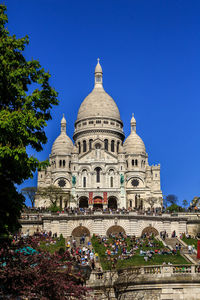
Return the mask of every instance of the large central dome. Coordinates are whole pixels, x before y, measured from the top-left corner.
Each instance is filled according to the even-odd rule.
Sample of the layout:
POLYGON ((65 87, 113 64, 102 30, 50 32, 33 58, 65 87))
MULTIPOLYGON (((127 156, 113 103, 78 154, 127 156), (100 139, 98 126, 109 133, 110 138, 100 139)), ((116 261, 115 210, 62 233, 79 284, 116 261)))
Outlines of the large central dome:
POLYGON ((103 87, 101 88, 94 88, 92 92, 85 98, 80 107, 78 112, 77 121, 83 119, 91 117, 106 117, 115 119, 120 120, 120 115, 119 110, 114 100, 104 91, 103 87))
POLYGON ((95 69, 95 85, 93 91, 85 98, 80 107, 78 112, 77 121, 82 120, 87 118, 100 117, 115 119, 121 121, 120 119, 120 115, 119 110, 114 100, 105 91, 102 84, 102 73, 103 75, 102 69, 98 61, 97 65, 95 69))

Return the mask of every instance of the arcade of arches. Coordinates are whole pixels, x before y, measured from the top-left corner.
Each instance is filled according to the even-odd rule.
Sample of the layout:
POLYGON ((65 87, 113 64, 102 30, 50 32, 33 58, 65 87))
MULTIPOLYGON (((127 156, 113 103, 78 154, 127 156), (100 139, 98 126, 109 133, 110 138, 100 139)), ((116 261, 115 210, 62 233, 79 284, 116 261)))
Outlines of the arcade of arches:
MULTIPOLYGON (((103 198, 99 196, 95 197, 94 196, 93 203, 93 208, 95 209, 99 209, 97 208, 103 209, 103 198)), ((111 209, 117 209, 118 205, 117 207, 117 198, 113 196, 111 196, 110 198, 109 196, 108 203, 108 208, 111 209)), ((89 206, 88 202, 88 198, 84 196, 82 196, 81 198, 80 196, 79 204, 79 208, 88 208, 89 206)))
MULTIPOLYGON (((81 225, 80 225, 73 230, 71 235, 75 237, 80 237, 84 235, 86 236, 90 236, 90 232, 89 229, 81 225)), ((126 234, 126 233, 123 227, 118 225, 113 225, 107 230, 106 235, 109 236, 111 234, 117 234, 122 233, 126 234)), ((147 234, 145 235, 149 235, 153 234, 155 236, 159 235, 158 231, 153 227, 149 226, 145 228, 144 228, 142 232, 142 235, 147 234)))

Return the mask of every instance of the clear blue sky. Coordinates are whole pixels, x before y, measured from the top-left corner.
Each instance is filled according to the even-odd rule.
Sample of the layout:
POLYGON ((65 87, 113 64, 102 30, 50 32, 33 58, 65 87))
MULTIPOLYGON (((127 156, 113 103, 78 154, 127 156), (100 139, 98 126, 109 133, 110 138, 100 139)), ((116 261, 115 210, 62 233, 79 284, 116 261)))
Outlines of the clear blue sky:
MULTIPOLYGON (((73 134, 74 124, 80 104, 93 87, 93 74, 97 57, 100 57, 104 75, 104 88, 115 100, 119 108, 124 125, 124 134, 129 135, 131 113, 134 112, 137 123, 137 131, 144 141, 149 157, 149 164, 161 163, 161 183, 164 196, 172 193, 177 195, 180 202, 184 199, 190 200, 195 196, 200 194, 200 175, 199 171, 200 163, 200 120, 199 116, 200 106, 200 1, 162 0, 100 0, 83 1, 53 0, 8 0, 3 3, 7 4, 9 21, 8 27, 11 33, 15 33, 19 38, 27 34, 30 39, 30 44, 26 50, 25 55, 27 59, 38 59, 43 67, 52 74, 51 83, 59 93, 60 105, 52 110, 53 119, 48 124, 46 131, 48 142, 41 153, 33 153, 41 160, 47 159, 53 142, 60 132, 60 120, 64 111, 67 121, 67 133, 71 138, 73 134)), ((36 185, 36 175, 33 180, 26 181, 21 187, 36 185)))

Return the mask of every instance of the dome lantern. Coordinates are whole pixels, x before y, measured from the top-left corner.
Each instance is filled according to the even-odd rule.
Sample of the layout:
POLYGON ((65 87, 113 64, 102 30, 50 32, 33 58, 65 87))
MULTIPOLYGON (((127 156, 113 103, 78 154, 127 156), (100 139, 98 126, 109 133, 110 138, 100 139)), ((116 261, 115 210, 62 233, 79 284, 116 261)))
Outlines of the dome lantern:
POLYGON ((98 87, 102 88, 103 87, 102 82, 103 84, 103 73, 102 68, 99 62, 100 59, 98 57, 97 62, 98 60, 95 70, 95 88, 100 88, 98 87))
POLYGON ((135 131, 136 133, 136 121, 134 117, 134 115, 132 112, 132 116, 130 124, 131 124, 131 131, 135 131))
POLYGON ((61 121, 61 133, 64 132, 66 133, 66 120, 64 116, 64 112, 63 115, 63 117, 61 121))

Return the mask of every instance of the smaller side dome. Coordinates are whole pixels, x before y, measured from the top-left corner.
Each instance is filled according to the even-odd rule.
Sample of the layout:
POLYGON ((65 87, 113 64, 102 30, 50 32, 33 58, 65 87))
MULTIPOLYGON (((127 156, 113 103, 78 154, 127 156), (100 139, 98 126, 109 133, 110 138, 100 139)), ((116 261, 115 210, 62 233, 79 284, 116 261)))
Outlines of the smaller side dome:
POLYGON ((61 121, 61 133, 56 139, 53 144, 51 152, 52 155, 70 155, 72 151, 73 147, 73 143, 69 137, 67 136, 66 131, 66 120, 63 113, 63 117, 61 121))
POLYGON ((123 147, 124 145, 124 149, 126 153, 127 154, 146 154, 146 151, 144 143, 141 138, 137 135, 137 133, 133 130, 130 135, 129 135, 125 141, 123 147))
POLYGON ((132 118, 130 124, 131 122, 131 132, 130 134, 125 141, 123 147, 124 145, 124 149, 127 154, 146 154, 146 151, 144 143, 141 138, 140 138, 136 132, 136 121, 133 114, 132 113, 132 118))

